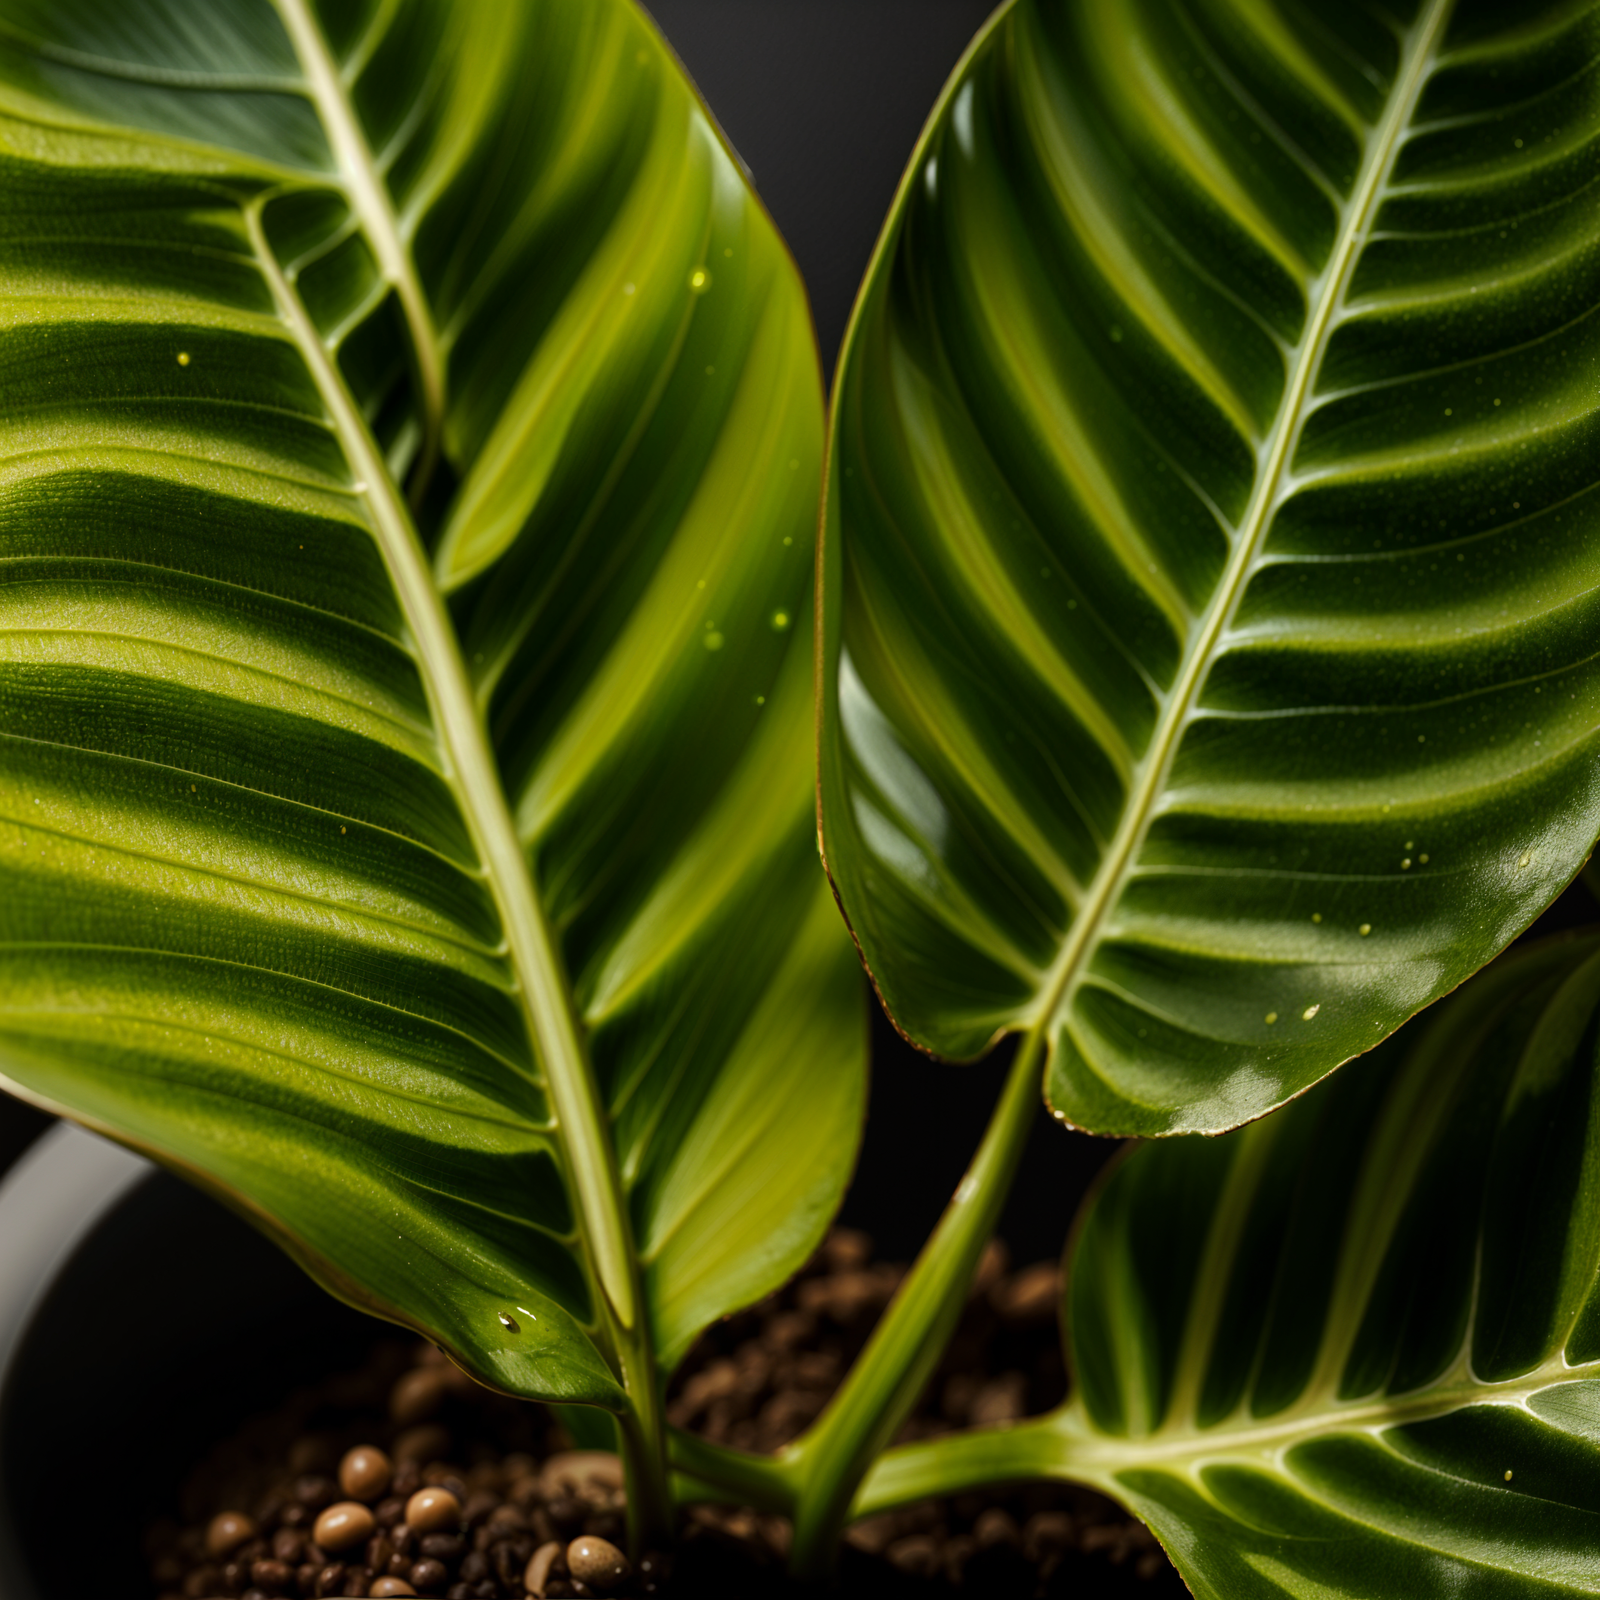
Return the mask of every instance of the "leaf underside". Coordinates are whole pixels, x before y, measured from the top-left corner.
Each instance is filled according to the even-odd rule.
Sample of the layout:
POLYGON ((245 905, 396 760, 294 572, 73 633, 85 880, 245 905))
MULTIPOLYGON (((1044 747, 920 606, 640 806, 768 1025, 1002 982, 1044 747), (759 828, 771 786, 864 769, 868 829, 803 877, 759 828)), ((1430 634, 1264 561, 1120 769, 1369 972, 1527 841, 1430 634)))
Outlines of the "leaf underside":
POLYGON ((1431 1016, 1271 1118, 1216 1141, 1184 1140, 1136 1149, 1089 1206, 1071 1256, 1067 1311, 1078 1394, 1057 1420, 1060 1471, 1098 1483, 1150 1522, 1201 1600, 1464 1595, 1533 1597, 1600 1593, 1600 934, 1588 933, 1510 954, 1431 1016))
POLYGON ((621 1406, 616 1367, 603 1342, 571 1146, 534 1026, 539 1003, 573 1030, 614 1152, 616 1194, 658 1356, 670 1366, 704 1324, 780 1282, 815 1245, 853 1164, 862 1106, 865 1038, 854 958, 815 867, 810 819, 810 663, 805 615, 822 421, 815 349, 796 271, 669 52, 629 0, 402 0, 398 3, 14 0, 0 24, 0 1071, 7 1086, 173 1162, 247 1212, 343 1297, 436 1336, 478 1377, 527 1395, 621 1406), (552 946, 536 1000, 507 940, 521 859, 552 946), (486 784, 464 763, 487 727, 486 784), (419 509, 412 533, 398 491, 407 480, 419 509), (514 867, 489 849, 498 817, 514 867))
POLYGON ((1430 0, 1380 7, 1245 0, 1016 0, 972 49, 919 149, 869 278, 842 358, 827 486, 822 824, 828 868, 881 994, 902 1028, 927 1048, 965 1058, 1006 1030, 1038 1029, 1048 1044, 1047 1097, 1061 1118, 1101 1133, 1215 1132, 1261 1114, 1375 1042, 1490 959, 1571 880, 1599 828, 1594 404, 1596 270, 1591 82, 1600 32, 1593 4, 1430 0))

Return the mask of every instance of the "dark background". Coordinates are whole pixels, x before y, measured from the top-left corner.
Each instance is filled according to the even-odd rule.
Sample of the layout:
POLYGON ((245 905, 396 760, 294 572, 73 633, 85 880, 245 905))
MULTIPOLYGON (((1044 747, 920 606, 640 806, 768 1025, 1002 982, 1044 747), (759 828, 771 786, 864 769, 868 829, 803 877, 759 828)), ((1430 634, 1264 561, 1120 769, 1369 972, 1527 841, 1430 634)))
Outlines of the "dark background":
POLYGON ((811 298, 825 370, 830 376, 856 290, 914 144, 952 68, 993 7, 993 0, 644 0, 751 174, 755 186, 795 255, 811 298))

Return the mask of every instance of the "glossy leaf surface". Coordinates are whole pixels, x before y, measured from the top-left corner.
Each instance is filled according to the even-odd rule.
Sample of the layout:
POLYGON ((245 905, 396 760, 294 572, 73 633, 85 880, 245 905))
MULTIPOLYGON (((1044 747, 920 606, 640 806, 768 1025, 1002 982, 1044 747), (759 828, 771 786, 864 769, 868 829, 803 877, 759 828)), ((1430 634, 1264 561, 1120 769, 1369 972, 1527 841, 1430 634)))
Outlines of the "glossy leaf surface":
POLYGON ((1386 1593, 1411 1595, 1600 1593, 1600 1101, 1596 1098, 1600 953, 1591 937, 1506 961, 1481 977, 1416 1037, 1403 1063, 1398 1039, 1282 1113, 1225 1139, 1138 1150, 1095 1203, 1075 1251, 1069 1312, 1083 1422, 1126 1454, 1111 1476, 1121 1496, 1157 1529, 1197 1595, 1225 1597, 1386 1593))
POLYGON ((874 1490, 880 1501, 1008 1476, 1059 1476, 1095 1484, 1150 1523, 1199 1600, 1582 1596, 1600 1593, 1600 935, 1587 933, 1509 955, 1424 1019, 1273 1116, 1222 1138, 1167 1141, 1136 1147, 1087 1205, 1069 1260, 1067 1311, 1075 1394, 1048 1419, 890 1454, 874 1490), (954 1445, 965 1477, 928 1481, 937 1452, 954 1445))
POLYGON ((902 188, 842 356, 826 494, 822 821, 827 864, 880 991, 903 1029, 936 1052, 971 1057, 1004 1030, 1037 1030, 1049 1045, 1048 1101, 1069 1122, 1108 1134, 1221 1130, 1260 1114, 1374 1043, 1489 959, 1573 877, 1598 828, 1593 369, 1598 282, 1591 166, 1596 15, 1592 5, 1416 0, 1384 8, 1246 0, 1018 0, 999 15, 953 79, 902 188))
POLYGON ((10 0, 0 11, 0 372, 0 1068, 7 1085, 164 1157, 247 1210, 340 1295, 435 1335, 479 1376, 527 1395, 622 1406, 622 1343, 643 1338, 670 1365, 703 1324, 779 1282, 814 1246, 851 1170, 862 1107, 865 1032, 853 956, 816 868, 811 833, 809 570, 822 423, 816 358, 798 275, 667 49, 630 2, 10 0))

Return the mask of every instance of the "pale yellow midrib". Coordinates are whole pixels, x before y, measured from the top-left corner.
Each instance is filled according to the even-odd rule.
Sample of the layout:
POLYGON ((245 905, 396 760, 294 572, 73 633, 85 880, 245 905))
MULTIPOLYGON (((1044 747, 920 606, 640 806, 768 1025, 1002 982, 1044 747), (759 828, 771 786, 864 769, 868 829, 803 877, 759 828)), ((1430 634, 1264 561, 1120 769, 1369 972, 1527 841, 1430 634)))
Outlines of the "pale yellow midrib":
POLYGON ((440 341, 393 204, 362 129, 353 112, 337 66, 305 0, 273 0, 303 69, 310 95, 329 140, 346 193, 385 280, 394 288, 401 305, 416 359, 422 428, 417 475, 425 478, 437 454, 443 426, 445 379, 440 341))
POLYGON ((1182 733, 1211 662, 1214 646, 1232 618, 1275 512, 1285 473, 1305 420, 1305 402, 1316 376, 1359 249, 1365 239, 1377 198, 1399 147, 1399 137, 1414 108, 1421 82, 1453 0, 1431 0, 1426 16, 1417 24, 1389 107, 1370 144, 1314 302, 1265 451, 1265 457, 1222 578, 1155 728, 1135 790, 1042 991, 1031 1029, 1048 1028, 1067 1002, 1108 912, 1118 902, 1135 855, 1151 819, 1153 804, 1167 781, 1182 733))
POLYGON ((1468 1377, 1405 1397, 1286 1412, 1279 1420, 1247 1428, 1231 1428, 1224 1422, 1208 1429, 1189 1427, 1131 1439, 1114 1438, 1095 1429, 1078 1403, 1058 1412, 1053 1430, 1071 1440, 1068 1456, 1074 1475, 1107 1474, 1153 1466, 1211 1463, 1228 1456, 1269 1454, 1297 1443, 1350 1431, 1377 1432, 1450 1414, 1470 1405, 1525 1406, 1532 1396, 1557 1384, 1600 1378, 1600 1362, 1569 1367, 1559 1354, 1519 1379, 1496 1384, 1468 1377))
POLYGON ((258 202, 246 217, 257 260, 312 377, 352 467, 360 477, 378 546, 414 640, 420 673, 457 801, 500 916, 529 1032, 537 1047, 550 1098, 570 1157, 568 1166, 600 1288, 618 1324, 632 1331, 638 1318, 630 1242, 626 1233, 616 1165, 551 930, 537 900, 452 628, 419 541, 373 441, 316 329, 281 270, 265 236, 258 202))

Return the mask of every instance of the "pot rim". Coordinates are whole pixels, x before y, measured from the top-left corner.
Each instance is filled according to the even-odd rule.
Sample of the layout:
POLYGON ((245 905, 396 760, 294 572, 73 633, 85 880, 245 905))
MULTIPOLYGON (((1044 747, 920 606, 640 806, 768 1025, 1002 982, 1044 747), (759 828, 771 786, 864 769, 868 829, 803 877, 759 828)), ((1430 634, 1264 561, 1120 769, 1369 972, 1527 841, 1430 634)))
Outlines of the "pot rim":
MULTIPOLYGON (((61 1271, 91 1232, 142 1181, 158 1170, 150 1161, 106 1139, 65 1122, 41 1136, 0 1182, 0 1416, 28 1330, 61 1271)), ((38 1590, 24 1560, 9 1506, 9 1496, 0 1491, 0 1594, 11 1600, 38 1600, 38 1590)))

